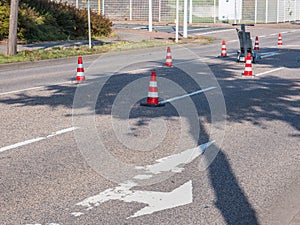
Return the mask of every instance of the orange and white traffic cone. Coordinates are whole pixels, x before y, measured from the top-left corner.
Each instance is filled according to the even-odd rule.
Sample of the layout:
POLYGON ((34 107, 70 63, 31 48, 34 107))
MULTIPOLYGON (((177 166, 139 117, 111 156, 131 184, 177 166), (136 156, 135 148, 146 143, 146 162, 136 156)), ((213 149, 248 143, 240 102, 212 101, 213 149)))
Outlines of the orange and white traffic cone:
POLYGON ((164 64, 168 67, 172 67, 173 66, 172 63, 172 59, 170 47, 168 47, 167 50, 166 60, 166 64, 164 64))
POLYGON ((282 46, 282 36, 280 32, 278 35, 278 46, 282 46))
POLYGON ((145 106, 156 107, 164 106, 165 105, 164 103, 160 103, 158 97, 158 90, 156 76, 156 72, 154 69, 151 74, 150 82, 149 85, 147 101, 146 103, 140 103, 141 106, 145 106))
POLYGON ((224 39, 222 42, 221 56, 222 57, 227 57, 226 47, 226 43, 224 39))
POLYGON ((252 58, 251 53, 248 53, 248 54, 245 60, 246 62, 245 61, 245 66, 244 73, 242 75, 244 76, 251 77, 253 76, 252 69, 252 58))
POLYGON ((258 36, 256 36, 254 48, 255 51, 257 51, 261 48, 259 48, 258 36))
POLYGON ((76 77, 76 81, 84 81, 85 79, 84 70, 82 57, 78 57, 77 72, 76 77))

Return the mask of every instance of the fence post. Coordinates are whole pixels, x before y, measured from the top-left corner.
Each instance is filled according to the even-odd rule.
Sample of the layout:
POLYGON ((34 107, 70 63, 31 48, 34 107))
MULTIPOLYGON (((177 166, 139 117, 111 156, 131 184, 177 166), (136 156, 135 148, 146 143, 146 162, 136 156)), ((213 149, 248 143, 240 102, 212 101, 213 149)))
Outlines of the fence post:
POLYGON ((176 28, 175 33, 176 31, 175 37, 175 41, 177 44, 178 40, 179 25, 179 0, 176 0, 176 22, 175 20, 176 24, 176 28))
POLYGON ((298 20, 297 19, 296 15, 297 11, 297 6, 296 8, 297 4, 297 0, 295 0, 294 3, 294 11, 295 9, 294 16, 294 21, 298 20))
POLYGON ((279 23, 279 0, 277 0, 277 23, 279 23))
POLYGON ((192 24, 192 20, 193 8, 193 0, 190 0, 189 4, 190 2, 189 7, 189 24, 192 24))
POLYGON ((188 5, 187 0, 184 0, 184 15, 183 30, 183 37, 186 38, 187 38, 187 15, 188 5))
POLYGON ((258 6, 257 0, 255 0, 255 16, 254 21, 255 25, 257 22, 257 4, 258 6))
POLYGON ((159 10, 158 14, 159 13, 158 17, 158 21, 161 22, 161 0, 159 0, 159 5, 158 8, 159 6, 158 12, 159 10))
POLYGON ((268 23, 268 0, 266 0, 265 5, 266 3, 266 14, 265 23, 268 23))
POLYGON ((284 6, 283 5, 284 15, 284 21, 282 22, 286 22, 286 7, 285 0, 283 0, 284 6))
POLYGON ((216 23, 216 0, 214 0, 214 23, 216 23))
POLYGON ((129 12, 130 16, 129 14, 130 20, 131 22, 132 18, 132 0, 130 0, 129 5, 130 9, 129 12))
POLYGON ((151 32, 152 32, 152 0, 149 0, 149 18, 147 19, 149 19, 148 23, 149 23, 148 27, 148 31, 151 32))

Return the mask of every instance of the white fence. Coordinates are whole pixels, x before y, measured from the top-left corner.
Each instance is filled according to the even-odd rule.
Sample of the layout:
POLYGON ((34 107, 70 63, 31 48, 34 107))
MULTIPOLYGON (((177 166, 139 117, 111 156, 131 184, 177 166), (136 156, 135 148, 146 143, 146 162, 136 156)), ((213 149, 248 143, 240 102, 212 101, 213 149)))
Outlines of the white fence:
MULTIPOLYGON (((255 23, 275 23, 296 21, 300 20, 300 0, 179 0, 179 8, 180 18, 182 18, 184 1, 187 1, 189 10, 188 11, 189 23, 199 23, 203 22, 208 23, 246 22, 255 23)), ((105 15, 114 21, 118 20, 137 21, 147 21, 149 13, 149 1, 152 3, 152 13, 153 21, 171 23, 169 22, 174 22, 176 14, 176 0, 95 0, 89 0, 92 10, 98 13, 105 15)), ((87 0, 56 0, 59 1, 68 2, 68 4, 72 4, 79 8, 87 8, 87 0)))

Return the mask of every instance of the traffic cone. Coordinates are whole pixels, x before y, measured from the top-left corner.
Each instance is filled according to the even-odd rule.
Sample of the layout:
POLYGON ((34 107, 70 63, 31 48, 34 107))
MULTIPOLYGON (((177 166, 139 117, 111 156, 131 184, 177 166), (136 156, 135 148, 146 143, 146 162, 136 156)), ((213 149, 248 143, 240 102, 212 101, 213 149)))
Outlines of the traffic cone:
POLYGON ((227 57, 226 47, 226 43, 224 39, 222 42, 222 43, 221 57, 227 57))
POLYGON ((166 60, 166 64, 164 64, 168 67, 172 67, 173 66, 172 63, 172 59, 170 47, 168 47, 167 50, 166 60))
POLYGON ((282 46, 282 36, 280 32, 278 35, 278 46, 282 46))
POLYGON ((78 57, 77 71, 76 80, 77 81, 84 81, 85 79, 84 70, 82 57, 78 57))
POLYGON ((255 51, 258 51, 259 49, 259 47, 258 36, 256 36, 254 48, 255 51))
POLYGON ((146 103, 140 103, 141 106, 145 106, 156 107, 164 106, 165 104, 159 102, 158 96, 158 92, 156 76, 156 72, 154 69, 151 74, 151 76, 149 85, 147 101, 146 103))
POLYGON ((247 76, 249 77, 253 76, 252 69, 252 58, 251 53, 248 53, 248 54, 245 60, 246 61, 245 63, 245 67, 244 71, 243 76, 247 76))

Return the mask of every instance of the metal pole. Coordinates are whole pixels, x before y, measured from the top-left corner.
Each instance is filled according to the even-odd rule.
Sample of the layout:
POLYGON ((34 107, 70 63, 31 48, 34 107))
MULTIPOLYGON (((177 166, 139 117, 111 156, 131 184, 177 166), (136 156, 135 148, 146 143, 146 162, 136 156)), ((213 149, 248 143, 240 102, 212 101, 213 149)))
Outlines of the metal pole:
POLYGON ((78 0, 76 0, 76 3, 75 3, 77 10, 79 6, 78 0))
POLYGON ((282 22, 286 22, 286 10, 285 6, 286 8, 285 0, 283 0, 284 4, 283 8, 284 12, 284 21, 282 22))
POLYGON ((296 8, 297 2, 297 0, 295 0, 294 3, 294 11, 295 9, 294 16, 294 21, 296 21, 296 20, 297 16, 296 18, 297 10, 297 6, 296 8))
POLYGON ((102 0, 102 13, 104 16, 105 12, 105 0, 102 0))
POLYGON ((236 0, 234 2, 234 23, 236 24, 237 23, 236 16, 236 0))
POLYGON ((279 0, 277 0, 277 23, 279 23, 279 0))
POLYGON ((187 0, 184 0, 184 14, 183 29, 183 37, 186 38, 187 38, 187 16, 188 4, 187 0))
POLYGON ((159 0, 159 16, 158 21, 161 22, 161 0, 159 0))
POLYGON ((214 13, 213 11, 214 15, 214 23, 216 23, 216 0, 214 0, 214 13))
POLYGON ((152 0, 149 0, 149 15, 148 28, 149 32, 152 32, 152 0))
POLYGON ((175 32, 176 30, 175 37, 175 41, 177 44, 178 40, 179 24, 178 26, 179 22, 179 0, 176 0, 176 22, 175 20, 176 24, 176 28, 175 32))
POLYGON ((88 0, 88 28, 89 42, 89 48, 92 48, 91 39, 91 28, 90 13, 90 0, 88 0))
POLYGON ((268 0, 266 0, 266 13, 265 11, 266 14, 265 23, 268 23, 268 0))
POLYGON ((192 24, 192 18, 193 14, 192 16, 193 12, 193 0, 190 0, 189 4, 190 2, 189 7, 189 24, 192 24))
POLYGON ((255 17, 254 21, 255 19, 255 25, 257 22, 257 7, 258 3, 257 0, 255 0, 255 17))
POLYGON ((130 0, 129 4, 130 8, 130 13, 129 11, 130 15, 130 22, 132 19, 132 0, 130 0))

